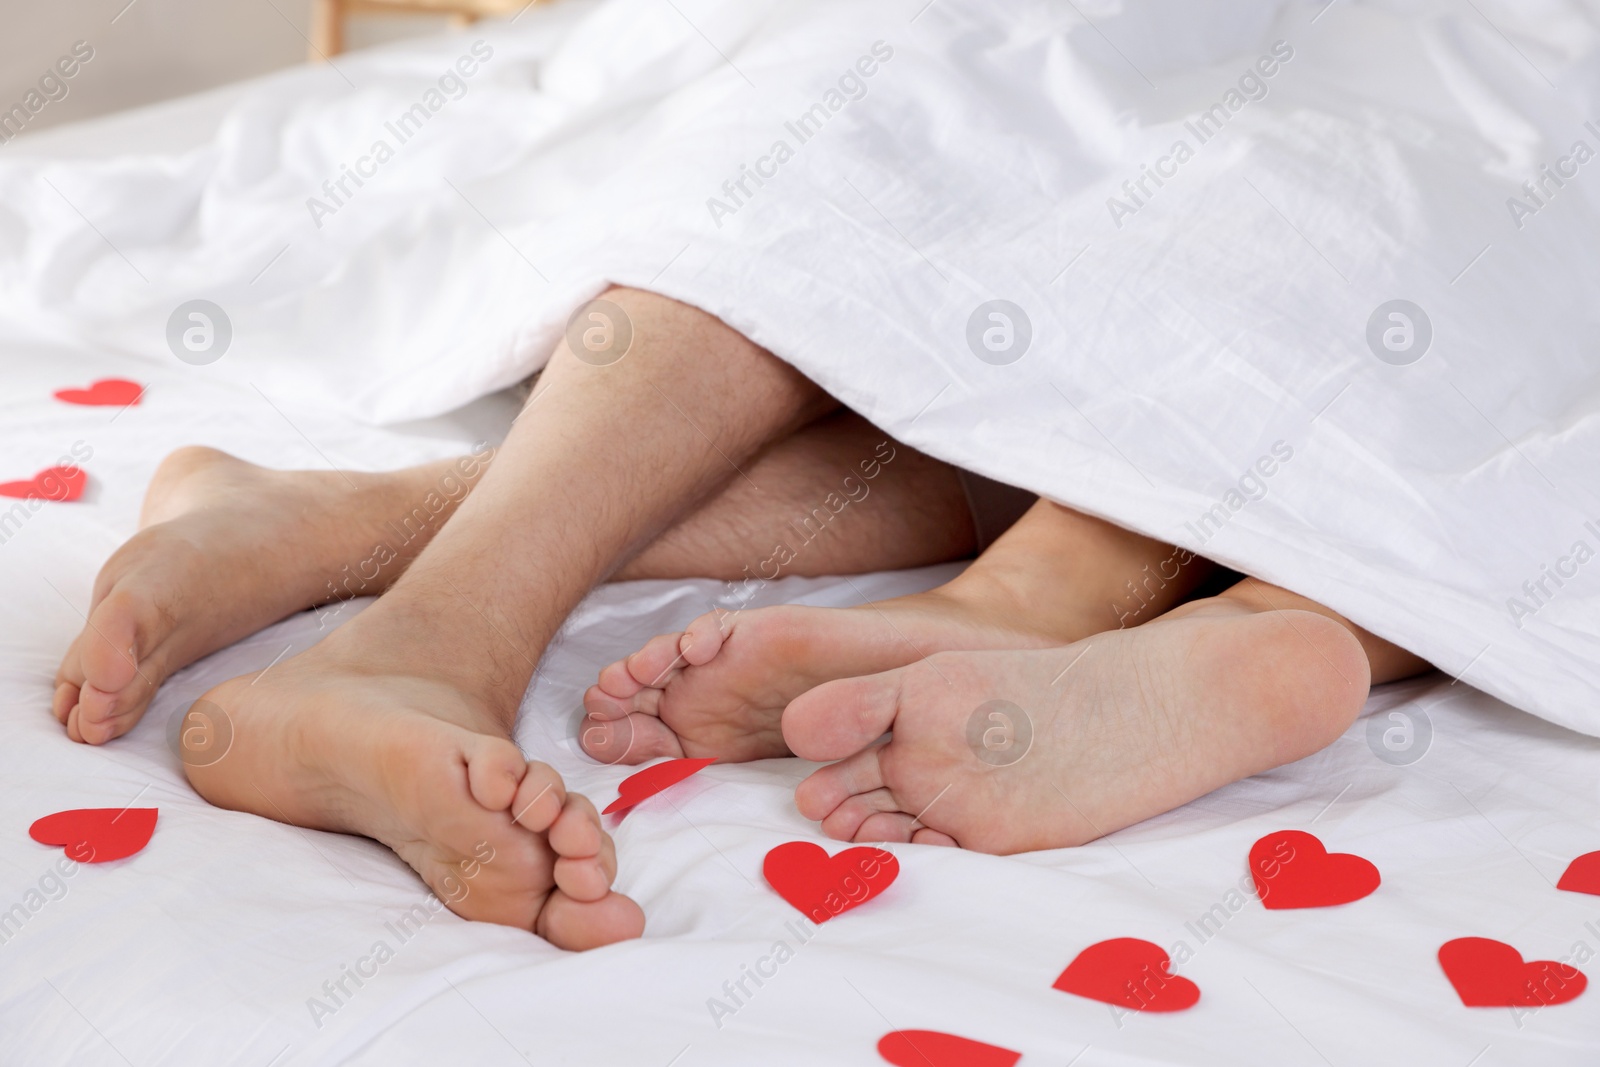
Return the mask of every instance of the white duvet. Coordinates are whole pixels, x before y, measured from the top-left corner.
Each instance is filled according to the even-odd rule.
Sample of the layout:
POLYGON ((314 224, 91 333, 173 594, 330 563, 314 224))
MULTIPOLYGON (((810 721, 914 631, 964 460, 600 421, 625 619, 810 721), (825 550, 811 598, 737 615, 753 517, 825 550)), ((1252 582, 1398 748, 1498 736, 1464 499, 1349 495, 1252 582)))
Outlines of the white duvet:
POLYGON ((166 367, 175 308, 209 299, 232 323, 229 349, 195 377, 244 384, 380 422, 440 413, 522 377, 541 363, 574 309, 609 281, 650 287, 720 314, 893 434, 938 456, 1104 516, 1317 598, 1470 683, 1561 724, 1600 734, 1593 698, 1600 678, 1600 501, 1596 501, 1600 252, 1597 11, 1593 2, 1279 2, 1026 3, 611 0, 528 11, 513 25, 287 73, 257 84, 188 150, 124 150, 85 159, 0 158, 0 312, 166 367))

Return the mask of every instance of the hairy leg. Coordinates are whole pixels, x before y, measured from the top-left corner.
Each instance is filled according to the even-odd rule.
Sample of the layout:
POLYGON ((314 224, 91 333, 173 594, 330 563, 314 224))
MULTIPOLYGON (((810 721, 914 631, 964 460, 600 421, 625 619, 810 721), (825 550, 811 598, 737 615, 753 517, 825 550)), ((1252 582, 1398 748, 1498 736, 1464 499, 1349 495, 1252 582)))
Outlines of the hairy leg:
POLYGON ((827 609, 786 605, 739 612, 712 612, 694 621, 686 631, 657 637, 635 654, 606 668, 584 698, 588 714, 580 740, 587 752, 603 761, 636 763, 661 756, 714 756, 731 761, 787 755, 780 719, 785 706, 808 690, 830 680, 879 673, 944 651, 1057 647, 1087 636, 1154 617, 1180 602, 1211 570, 1206 561, 1073 510, 1042 500, 953 582, 929 592, 848 609, 827 609))
POLYGON ((836 839, 954 844, 995 854, 1074 846, 1179 806, 1226 784, 1313 754, 1338 738, 1360 712, 1372 681, 1394 680, 1426 668, 1428 664, 1362 630, 1331 610, 1276 587, 1248 579, 1219 596, 1190 602, 1141 627, 1107 633, 1057 649, 943 654, 903 669, 821 685, 792 702, 783 714, 783 735, 797 754, 817 760, 840 760, 806 778, 795 793, 799 809, 836 839))
POLYGON ((807 576, 857 573, 922 566, 970 557, 976 546, 973 522, 956 469, 893 440, 856 414, 841 410, 768 447, 747 467, 748 478, 734 478, 715 496, 664 532, 617 572, 616 579, 702 577, 732 581, 762 577, 779 544, 800 545, 780 573, 807 576))
POLYGON ((435 888, 484 841, 503 861, 486 866, 470 895, 451 905, 463 915, 534 930, 566 947, 586 947, 639 935, 644 921, 636 905, 610 889, 615 864, 591 804, 565 792, 549 767, 527 762, 510 738, 518 706, 544 645, 587 591, 748 462, 764 445, 825 413, 831 401, 796 372, 709 315, 652 294, 614 289, 608 297, 632 318, 634 340, 626 358, 605 367, 587 364, 561 345, 488 472, 385 596, 309 650, 255 676, 230 680, 202 697, 232 724, 233 744, 221 761, 185 765, 196 791, 218 805, 308 827, 367 835, 389 845, 435 888))
MULTIPOLYGON (((106 562, 96 581, 86 627, 69 648, 58 670, 53 710, 73 740, 101 744, 133 728, 166 678, 190 663, 297 611, 386 591, 453 513, 492 461, 494 449, 389 472, 277 471, 259 467, 210 448, 192 447, 176 451, 161 464, 147 492, 139 531, 106 562)), ((971 554, 973 527, 953 468, 888 439, 856 415, 841 411, 765 447, 736 477, 620 567, 613 580, 692 577, 741 578, 835 492, 851 503, 785 571, 802 576, 922 566, 971 554)))

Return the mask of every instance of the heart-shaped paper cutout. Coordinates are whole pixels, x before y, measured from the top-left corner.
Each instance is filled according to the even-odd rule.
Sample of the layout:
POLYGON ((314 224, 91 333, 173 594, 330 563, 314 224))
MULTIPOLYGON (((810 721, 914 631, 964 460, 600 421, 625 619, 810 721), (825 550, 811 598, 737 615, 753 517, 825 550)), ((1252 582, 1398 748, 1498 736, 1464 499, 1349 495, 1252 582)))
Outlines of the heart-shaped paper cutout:
POLYGON ((647 768, 632 775, 618 785, 618 798, 605 808, 602 814, 610 814, 617 811, 626 811, 644 800, 682 781, 715 762, 716 757, 706 758, 683 758, 670 760, 647 768))
POLYGON ((908 1030, 891 1032, 879 1040, 877 1048, 881 1058, 898 1067, 1013 1067, 1021 1058, 1021 1053, 958 1036, 934 1031, 908 1030))
POLYGON ((58 466, 41 471, 31 479, 0 483, 0 496, 23 499, 38 499, 62 502, 74 501, 81 497, 88 477, 80 468, 69 466, 58 466))
POLYGON ((126 857, 143 849, 152 836, 157 820, 158 808, 101 808, 65 810, 40 818, 31 825, 29 833, 34 840, 42 844, 62 847, 68 857, 80 863, 102 863, 126 857))
POLYGON ((1133 1010, 1164 1012, 1183 1010, 1193 1006, 1200 997, 1199 987, 1189 979, 1171 974, 1169 955, 1156 944, 1136 938, 1117 938, 1096 943, 1083 950, 1055 980, 1052 987, 1065 992, 1133 1010))
POLYGON ((1329 853, 1320 840, 1312 834, 1296 830, 1282 830, 1255 841, 1249 853, 1249 868, 1262 904, 1269 909, 1284 909, 1322 907, 1349 903, 1369 895, 1377 889, 1382 879, 1376 866, 1360 856, 1344 853, 1329 853))
POLYGON ((1448 941, 1438 950, 1438 961, 1464 1005, 1471 1007, 1538 1007, 1570 1002, 1583 992, 1588 982, 1584 973, 1569 965, 1549 960, 1525 961, 1515 948, 1499 941, 1477 937, 1466 937, 1448 941))
POLYGON ((1579 855, 1569 865, 1557 883, 1557 888, 1561 890, 1600 895, 1600 851, 1579 855))
POLYGON ((126 379, 109 378, 96 381, 86 389, 66 388, 57 391, 52 395, 63 402, 86 406, 115 406, 124 407, 140 403, 145 386, 126 379))
POLYGON ((867 846, 852 847, 830 857, 822 847, 810 842, 796 841, 779 845, 766 854, 763 869, 764 877, 780 895, 814 922, 820 924, 877 896, 896 880, 899 872, 898 859, 885 850, 867 846))

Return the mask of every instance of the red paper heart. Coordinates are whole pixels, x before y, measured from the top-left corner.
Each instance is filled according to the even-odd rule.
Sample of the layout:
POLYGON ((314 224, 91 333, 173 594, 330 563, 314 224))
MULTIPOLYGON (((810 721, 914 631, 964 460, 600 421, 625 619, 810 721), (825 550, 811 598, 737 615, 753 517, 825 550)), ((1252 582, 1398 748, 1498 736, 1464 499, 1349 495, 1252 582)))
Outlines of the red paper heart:
POLYGON ((1600 851, 1588 853, 1575 858, 1569 865, 1557 883, 1557 888, 1561 890, 1600 895, 1600 851))
POLYGON ((1537 1007, 1563 1003, 1574 999, 1586 989, 1587 979, 1583 972, 1569 965, 1547 960, 1525 962, 1519 952, 1511 946, 1488 938, 1467 937, 1447 941, 1438 951, 1439 963, 1464 1005, 1471 1007, 1537 1007))
POLYGON ((158 814, 157 808, 100 809, 68 809, 40 818, 31 825, 29 834, 38 843, 62 847, 69 858, 84 863, 101 863, 126 857, 143 849, 152 836, 158 814))
POLYGON ((1021 1058, 1021 1053, 965 1038, 935 1031, 909 1030, 891 1032, 879 1040, 877 1048, 881 1058, 898 1067, 1013 1067, 1021 1058))
POLYGON ((96 381, 86 389, 66 388, 56 391, 53 395, 59 400, 73 404, 87 406, 127 406, 139 403, 145 387, 130 380, 111 378, 96 381))
POLYGON ((1136 938, 1115 938, 1089 946, 1074 959, 1052 984, 1055 989, 1091 999, 1136 1010, 1163 1012, 1183 1010, 1192 1007, 1199 1000, 1200 990, 1191 980, 1170 973, 1171 958, 1158 945, 1136 938))
POLYGON ((850 848, 830 857, 824 848, 810 842, 795 841, 779 845, 766 854, 763 870, 766 880, 788 902, 816 923, 820 924, 877 896, 896 880, 899 872, 898 861, 892 854, 878 848, 865 846, 850 848))
POLYGON ((670 760, 647 768, 632 775, 619 784, 618 790, 619 796, 601 814, 607 814, 628 809, 648 798, 686 779, 716 761, 712 758, 683 758, 670 760))
POLYGON ((77 500, 82 494, 88 477, 80 468, 69 466, 58 466, 41 471, 31 479, 0 483, 0 496, 24 499, 39 499, 63 502, 77 500))
POLYGON ((1249 852, 1249 867, 1261 902, 1268 910, 1333 906, 1361 899, 1376 890, 1381 880, 1378 869, 1368 860, 1352 854, 1327 852, 1322 842, 1312 834, 1295 830, 1283 830, 1260 838, 1249 852))

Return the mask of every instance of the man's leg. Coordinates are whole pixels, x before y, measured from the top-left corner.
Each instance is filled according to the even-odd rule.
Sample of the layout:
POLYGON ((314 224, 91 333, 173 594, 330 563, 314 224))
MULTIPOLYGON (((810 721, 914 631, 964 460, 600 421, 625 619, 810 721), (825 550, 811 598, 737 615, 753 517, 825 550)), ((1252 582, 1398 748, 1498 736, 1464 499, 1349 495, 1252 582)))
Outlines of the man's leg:
POLYGON ((1340 737, 1362 709, 1371 683, 1395 680, 1427 669, 1427 663, 1370 634, 1331 610, 1280 588, 1248 579, 1219 596, 1190 602, 1141 627, 1111 631, 1058 649, 943 654, 903 669, 821 685, 789 704, 783 715, 783 737, 799 756, 839 761, 809 776, 796 791, 797 807, 837 839, 951 844, 999 854, 1078 845, 1179 806, 1233 781, 1312 755, 1340 737))
POLYGON ((618 364, 591 367, 560 346, 528 405, 480 483, 386 595, 311 649, 257 675, 226 682, 201 698, 232 729, 232 746, 220 761, 185 766, 192 785, 211 802, 294 824, 370 836, 392 847, 445 899, 455 872, 487 851, 468 895, 451 904, 463 916, 531 929, 561 946, 581 948, 638 935, 643 923, 636 905, 609 889, 616 861, 591 803, 566 791, 549 766, 527 762, 510 737, 517 708, 545 643, 588 590, 695 504, 745 467, 762 446, 825 413, 830 399, 794 371, 710 316, 651 294, 614 290, 609 297, 633 319, 634 347, 618 364))
POLYGON ((969 557, 976 549, 974 524, 956 469, 895 441, 854 413, 840 411, 765 449, 748 469, 749 477, 730 480, 719 493, 666 531, 616 573, 616 579, 703 577, 739 582, 756 578, 781 545, 792 546, 793 557, 768 569, 787 575, 849 574, 924 566, 969 557))
MULTIPOLYGON (((183 448, 162 462, 147 492, 139 531, 108 560, 97 577, 87 625, 63 658, 56 680, 54 712, 74 740, 103 743, 133 728, 166 678, 189 664, 293 613, 324 604, 329 624, 339 619, 345 599, 383 594, 451 516, 492 460, 493 449, 391 472, 278 471, 262 468, 210 448, 183 448)), ((617 570, 614 580, 705 576, 733 580, 766 557, 834 493, 852 502, 785 572, 805 576, 922 566, 971 555, 974 532, 954 469, 887 438, 857 415, 840 411, 766 447, 746 468, 749 479, 736 477, 617 570), (886 465, 875 459, 885 448, 896 457, 886 465)))
POLYGON ((1182 601, 1213 569, 1208 561, 1048 501, 1040 501, 953 582, 928 592, 842 610, 785 605, 743 611, 715 611, 692 622, 686 631, 657 637, 637 653, 606 668, 584 698, 588 714, 580 736, 584 749, 602 761, 635 763, 662 756, 714 756, 728 761, 788 755, 779 719, 790 700, 827 681, 872 674, 909 664, 938 652, 985 649, 1052 648, 1107 630, 1151 620, 1182 601))

